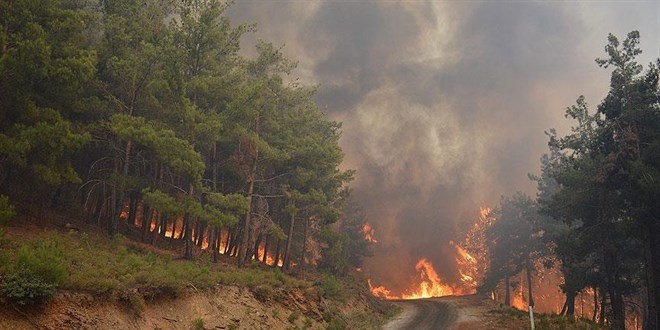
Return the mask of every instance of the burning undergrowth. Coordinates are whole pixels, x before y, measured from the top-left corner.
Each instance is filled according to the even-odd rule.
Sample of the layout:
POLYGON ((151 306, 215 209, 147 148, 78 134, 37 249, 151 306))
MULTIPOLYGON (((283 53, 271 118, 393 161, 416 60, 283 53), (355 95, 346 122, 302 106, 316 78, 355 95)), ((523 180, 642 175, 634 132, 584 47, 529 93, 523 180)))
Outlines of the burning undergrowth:
MULTIPOLYGON (((432 261, 427 257, 423 257, 416 261, 413 269, 402 268, 397 264, 393 264, 392 272, 408 273, 405 284, 388 287, 384 285, 380 285, 370 278, 367 279, 370 290, 374 296, 389 300, 410 299, 472 294, 476 292, 478 281, 483 275, 482 262, 486 262, 477 258, 482 258, 487 254, 481 254, 477 256, 473 256, 466 247, 461 246, 461 244, 473 244, 470 239, 473 235, 467 236, 463 243, 459 244, 452 241, 448 242, 455 266, 456 276, 452 279, 441 276, 432 261)), ((375 229, 367 223, 363 228, 364 239, 374 244, 378 244, 375 229)), ((481 215, 474 228, 479 228, 478 224, 483 224, 491 220, 487 217, 488 209, 482 209, 481 215)))

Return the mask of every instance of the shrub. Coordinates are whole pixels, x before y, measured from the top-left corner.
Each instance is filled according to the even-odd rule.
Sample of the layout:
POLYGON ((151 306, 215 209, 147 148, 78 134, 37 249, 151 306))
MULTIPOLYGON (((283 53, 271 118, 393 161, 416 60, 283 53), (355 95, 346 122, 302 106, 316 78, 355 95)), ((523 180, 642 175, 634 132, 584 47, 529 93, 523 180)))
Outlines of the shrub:
POLYGON ((16 268, 24 268, 29 271, 33 272, 37 276, 44 280, 43 281, 57 285, 61 284, 65 279, 67 275, 67 270, 65 254, 58 241, 47 238, 43 241, 35 246, 31 247, 25 245, 20 248, 16 264, 16 268))
POLYGON ((343 299, 345 293, 340 282, 336 277, 331 275, 323 274, 318 283, 319 286, 322 292, 322 296, 326 298, 343 299))
POLYGON ((293 310, 287 319, 290 323, 294 323, 300 316, 300 312, 293 310))
POLYGON ((265 302, 271 299, 275 294, 274 290, 269 286, 265 285, 259 285, 252 289, 253 295, 254 293, 255 298, 261 302, 265 302))
POLYGON ((193 322, 192 329, 195 330, 203 330, 204 328, 204 322, 202 318, 196 318, 193 322))
POLYGON ((11 204, 10 204, 8 196, 0 195, 0 226, 4 225, 16 215, 15 207, 11 204))
POLYGON ((23 305, 40 305, 55 294, 55 288, 65 280, 67 273, 67 268, 65 263, 64 252, 60 247, 58 242, 50 239, 47 239, 33 247, 22 246, 19 251, 18 256, 12 264, 6 266, 5 270, 5 275, 0 284, 0 290, 9 301, 23 305))
POLYGON ((311 327, 313 323, 311 318, 307 317, 306 317, 303 324, 303 329, 307 329, 311 328, 311 327))
POLYGON ((141 315, 146 308, 146 302, 142 294, 141 294, 135 290, 126 290, 119 293, 119 300, 123 303, 125 307, 132 311, 137 315, 141 315))
POLYGON ((347 324, 342 320, 340 319, 333 319, 328 325, 326 329, 329 330, 343 330, 347 328, 347 324))
POLYGON ((55 292, 56 285, 45 281, 31 270, 22 267, 14 270, 5 276, 1 285, 0 290, 7 299, 12 302, 21 305, 40 305, 52 297, 55 292))

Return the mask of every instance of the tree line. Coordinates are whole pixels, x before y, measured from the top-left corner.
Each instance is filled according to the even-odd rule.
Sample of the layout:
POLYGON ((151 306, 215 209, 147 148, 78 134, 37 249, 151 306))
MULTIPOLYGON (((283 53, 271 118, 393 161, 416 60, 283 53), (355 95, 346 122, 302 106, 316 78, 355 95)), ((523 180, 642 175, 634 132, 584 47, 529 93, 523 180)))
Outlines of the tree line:
POLYGON ((566 109, 566 116, 575 123, 568 135, 560 136, 554 128, 546 133, 549 138, 549 152, 541 158, 541 175, 529 176, 539 184, 536 199, 520 193, 504 198, 492 214, 497 219, 485 232, 491 265, 481 288, 482 292, 492 291, 503 280, 508 298, 510 277, 525 271, 528 284, 528 304, 534 306, 530 280, 543 265, 557 264, 564 280, 560 287, 566 298, 562 314, 574 316, 576 295, 587 290, 593 293, 593 321, 610 325, 614 329, 626 329, 626 313, 637 309, 643 317, 643 329, 659 329, 658 317, 660 297, 660 103, 659 76, 660 58, 645 68, 634 60, 641 53, 639 32, 633 31, 622 41, 610 34, 605 49, 607 58, 595 60, 600 67, 611 70, 610 89, 595 111, 591 111, 583 95, 578 98, 576 104, 566 109))
POLYGON ((344 155, 339 145, 341 124, 327 119, 313 101, 316 87, 304 85, 289 76, 297 63, 286 58, 280 49, 263 40, 256 45, 256 55, 251 58, 241 55, 241 37, 255 30, 254 24, 233 25, 224 13, 231 4, 215 0, 103 0, 96 2, 73 0, 0 0, 0 117, 0 205, 4 214, 31 214, 46 209, 84 214, 86 222, 104 227, 110 235, 129 233, 146 242, 155 243, 166 238, 184 242, 184 257, 193 259, 196 246, 209 245, 216 262, 221 251, 237 258, 239 266, 255 260, 289 269, 293 266, 312 263, 341 274, 357 264, 366 244, 352 238, 359 227, 357 212, 351 212, 349 183, 354 172, 338 169, 344 155), (344 229, 331 227, 339 221, 344 229))

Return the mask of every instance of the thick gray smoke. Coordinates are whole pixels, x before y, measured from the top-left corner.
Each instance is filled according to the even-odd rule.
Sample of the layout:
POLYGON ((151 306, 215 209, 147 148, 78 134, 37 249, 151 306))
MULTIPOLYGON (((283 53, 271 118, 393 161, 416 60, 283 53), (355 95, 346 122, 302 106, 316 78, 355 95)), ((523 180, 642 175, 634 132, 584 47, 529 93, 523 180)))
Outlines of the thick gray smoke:
POLYGON ((477 218, 480 206, 495 206, 501 195, 522 190, 534 195, 534 186, 526 174, 538 172, 538 159, 547 149, 543 131, 553 127, 564 128, 569 124, 563 118, 563 111, 581 94, 585 94, 589 103, 595 106, 606 92, 608 72, 597 67, 592 59, 604 55, 602 51, 608 32, 624 37, 629 30, 640 29, 642 46, 649 55, 647 62, 660 54, 660 5, 652 1, 621 4, 508 1, 299 1, 238 1, 228 12, 235 22, 258 22, 257 37, 285 46, 284 52, 300 62, 298 76, 307 83, 321 85, 316 102, 330 117, 344 122, 342 144, 346 154, 345 167, 358 170, 353 187, 380 241, 365 269, 376 284, 396 290, 404 290, 417 261, 424 257, 431 261, 440 275, 447 281, 457 281, 455 258, 450 241, 460 241, 462 233, 477 218))

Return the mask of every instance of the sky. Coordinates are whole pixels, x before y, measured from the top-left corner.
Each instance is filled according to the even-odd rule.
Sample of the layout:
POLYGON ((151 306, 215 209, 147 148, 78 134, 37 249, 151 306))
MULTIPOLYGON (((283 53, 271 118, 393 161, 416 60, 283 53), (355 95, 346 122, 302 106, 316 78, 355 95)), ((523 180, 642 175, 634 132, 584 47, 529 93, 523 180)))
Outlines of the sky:
POLYGON ((501 197, 520 190, 534 197, 535 185, 526 174, 539 172, 539 157, 548 150, 545 132, 552 127, 566 133, 571 124, 564 116, 564 110, 583 94, 593 110, 607 93, 610 71, 597 66, 594 59, 603 56, 608 32, 622 39, 632 30, 640 31, 643 54, 637 59, 645 66, 660 56, 660 1, 535 1, 309 0, 238 0, 227 12, 233 23, 256 23, 258 30, 244 39, 244 48, 259 39, 281 46, 284 54, 299 63, 293 78, 310 85, 319 85, 316 102, 329 119, 343 122, 341 144, 346 155, 343 168, 357 170, 352 188, 379 240, 364 268, 372 282, 400 292, 415 275, 414 266, 420 258, 428 258, 446 282, 458 281, 452 241, 460 242, 466 230, 477 219, 480 206, 496 207, 501 197))

